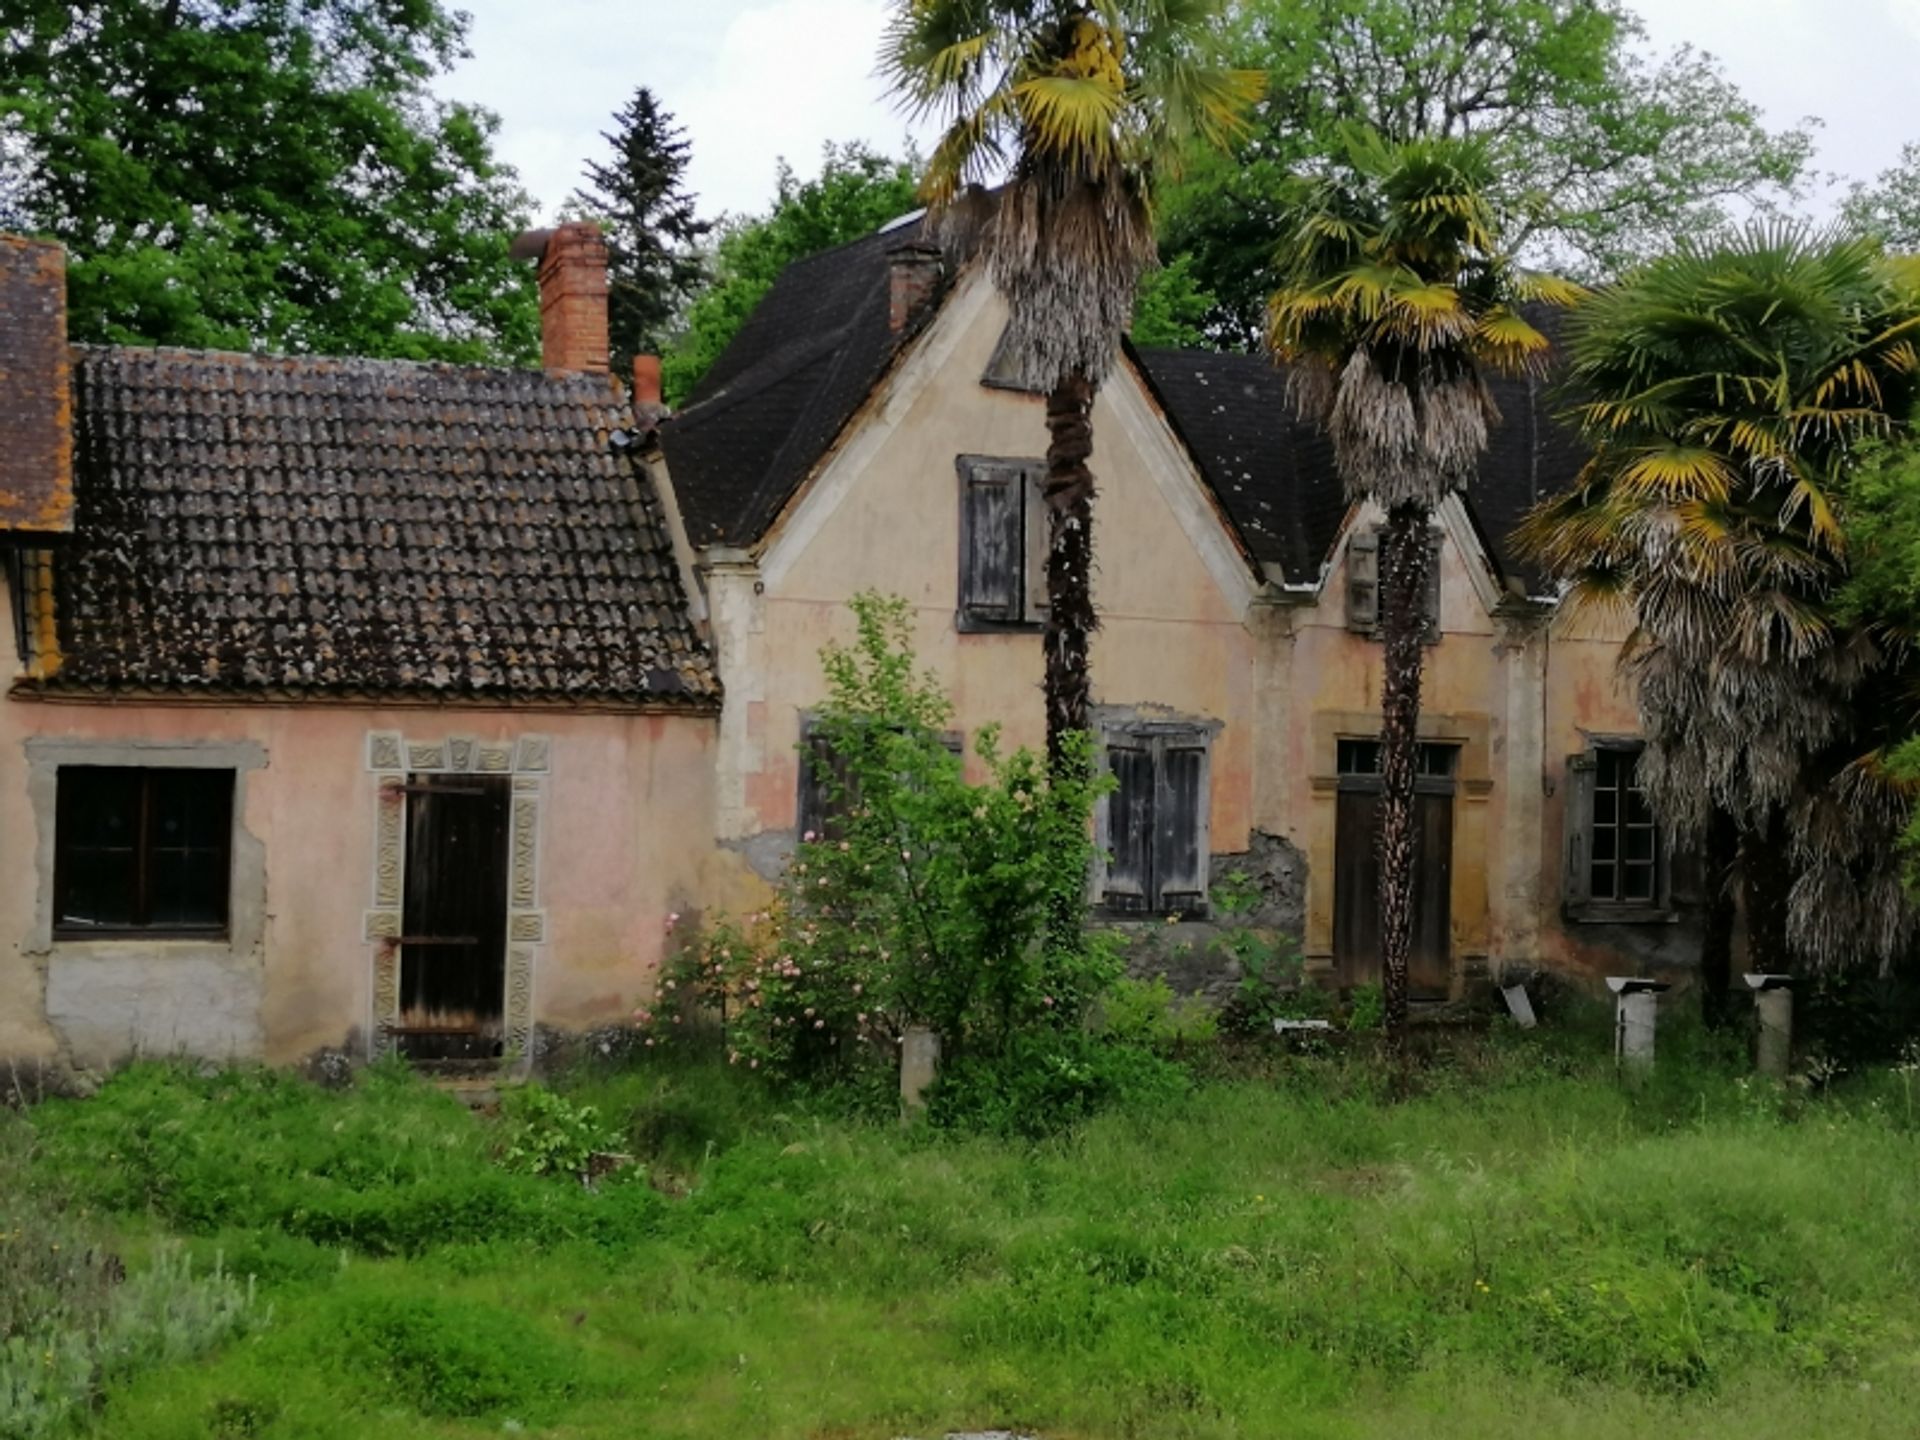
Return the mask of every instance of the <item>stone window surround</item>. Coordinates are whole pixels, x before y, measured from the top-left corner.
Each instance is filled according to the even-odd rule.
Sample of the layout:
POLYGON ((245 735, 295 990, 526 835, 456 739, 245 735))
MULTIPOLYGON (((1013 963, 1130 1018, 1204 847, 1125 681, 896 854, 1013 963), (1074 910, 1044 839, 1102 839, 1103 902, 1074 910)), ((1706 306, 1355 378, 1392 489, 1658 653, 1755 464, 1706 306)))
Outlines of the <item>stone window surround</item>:
POLYGON ((135 952, 183 958, 227 961, 253 953, 262 942, 266 909, 266 865, 264 844, 245 828, 248 775, 267 765, 266 749, 255 741, 160 741, 32 737, 26 741, 29 801, 36 825, 35 896, 32 924, 23 948, 27 953, 81 959, 94 955, 120 957, 135 952), (230 843, 229 922, 225 936, 126 935, 55 939, 53 933, 53 882, 59 769, 78 765, 99 766, 228 770, 234 774, 230 843))
POLYGON ((552 748, 549 736, 535 734, 485 741, 468 736, 413 740, 396 731, 371 731, 367 737, 366 768, 372 782, 375 813, 370 900, 363 924, 372 979, 367 1033, 369 1054, 377 1057, 393 1048, 386 1026, 397 1023, 400 1013, 400 946, 404 908, 406 781, 410 775, 432 774, 510 777, 512 786, 509 845, 506 977, 503 1010, 505 1060, 530 1066, 534 1039, 534 983, 547 936, 547 916, 541 904, 540 864, 545 803, 552 748))

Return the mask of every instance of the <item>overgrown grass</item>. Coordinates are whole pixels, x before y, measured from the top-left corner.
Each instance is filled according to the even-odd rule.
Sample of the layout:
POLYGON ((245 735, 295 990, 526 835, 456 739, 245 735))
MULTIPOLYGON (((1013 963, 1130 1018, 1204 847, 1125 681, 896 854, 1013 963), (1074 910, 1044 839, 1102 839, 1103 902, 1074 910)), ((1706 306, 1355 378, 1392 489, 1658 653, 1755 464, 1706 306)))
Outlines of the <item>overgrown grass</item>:
POLYGON ((577 1076, 566 1085, 643 1161, 595 1189, 501 1166, 502 1130, 398 1072, 376 1071, 337 1095, 268 1072, 135 1067, 90 1099, 36 1109, 29 1182, 87 1195, 136 1251, 167 1234, 258 1278, 273 1320, 196 1366, 159 1364, 110 1385, 91 1432, 121 1439, 498 1435, 508 1424, 563 1437, 878 1436, 1022 1425, 1050 1436, 1911 1436, 1920 1406, 1920 1143, 1905 1076, 1874 1075, 1818 1097, 1741 1082, 1735 1068, 1676 1046, 1645 1085, 1621 1085, 1590 1038, 1455 1039, 1397 1103, 1387 1074, 1363 1054, 1278 1058, 1032 1142, 841 1123, 801 1105, 777 1106, 727 1070, 685 1063, 577 1076))

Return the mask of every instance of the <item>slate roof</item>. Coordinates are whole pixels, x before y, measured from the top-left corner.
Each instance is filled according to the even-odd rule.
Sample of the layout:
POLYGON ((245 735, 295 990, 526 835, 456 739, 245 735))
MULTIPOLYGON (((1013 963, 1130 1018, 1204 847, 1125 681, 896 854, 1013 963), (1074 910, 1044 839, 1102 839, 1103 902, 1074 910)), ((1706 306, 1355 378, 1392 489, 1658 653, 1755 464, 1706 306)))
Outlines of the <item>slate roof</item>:
MULTIPOLYGON (((827 452, 915 332, 897 338, 888 328, 888 252, 922 237, 918 220, 794 263, 770 290, 679 415, 663 423, 658 436, 692 544, 749 547, 761 539, 800 484, 827 452)), ((1317 426, 1297 419, 1284 375, 1261 355, 1128 347, 1251 559, 1295 586, 1317 583, 1349 510, 1327 439, 1317 426)), ((1467 505, 1504 578, 1537 592, 1542 578, 1510 542, 1515 525, 1538 500, 1571 484, 1583 459, 1575 439, 1553 419, 1549 384, 1538 380, 1496 380, 1493 388, 1503 416, 1467 505)))
POLYGON ((47 688, 352 696, 413 695, 510 703, 562 701, 711 709, 720 693, 711 658, 692 626, 658 499, 640 466, 611 439, 632 417, 605 378, 359 359, 288 358, 113 347, 73 347, 76 534, 52 552, 57 664, 47 688))
POLYGON ((895 336, 889 324, 888 252, 921 241, 922 223, 916 220, 796 262, 786 269, 699 385, 682 411, 660 427, 659 440, 691 544, 747 547, 758 540, 869 394, 916 328, 895 336))
MULTIPOLYGON (((1297 419, 1285 375, 1263 356, 1149 348, 1133 352, 1156 396, 1253 559, 1280 569, 1287 584, 1315 584, 1338 536, 1348 508, 1329 442, 1318 426, 1297 419)), ((1537 594, 1545 583, 1541 572, 1513 545, 1513 531, 1537 502, 1572 485, 1586 457, 1573 434, 1555 419, 1551 381, 1542 378, 1495 378, 1490 383, 1502 420, 1493 430, 1480 472, 1467 490, 1467 508, 1502 575, 1537 594)))

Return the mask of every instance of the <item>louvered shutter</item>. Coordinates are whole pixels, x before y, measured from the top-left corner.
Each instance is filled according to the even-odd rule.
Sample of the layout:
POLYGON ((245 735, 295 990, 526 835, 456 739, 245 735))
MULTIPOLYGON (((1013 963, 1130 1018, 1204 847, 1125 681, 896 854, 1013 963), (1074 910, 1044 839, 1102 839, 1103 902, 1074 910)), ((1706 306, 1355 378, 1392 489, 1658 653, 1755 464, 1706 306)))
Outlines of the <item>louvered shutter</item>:
POLYGON ((839 839, 843 831, 842 818, 854 802, 856 779, 848 759, 837 751, 827 734, 810 730, 803 736, 800 748, 798 827, 803 837, 810 832, 816 839, 839 839))
POLYGON ((962 549, 960 568, 960 610, 966 618, 983 623, 1006 624, 1020 621, 1022 579, 1027 562, 1023 517, 1027 484, 1026 467, 1018 462, 975 459, 962 459, 963 500, 962 549))
POLYGON ((1207 753, 1204 746, 1188 744, 1170 737, 1161 741, 1155 808, 1154 902, 1156 911, 1195 913, 1205 908, 1207 851, 1204 841, 1204 808, 1207 753))
POLYGON ((1151 903, 1156 771, 1151 744, 1128 737, 1109 741, 1108 766, 1117 784, 1106 796, 1108 853, 1103 899, 1108 908, 1124 911, 1146 911, 1151 903))
POLYGON ((1350 629, 1370 632, 1376 627, 1378 618, 1378 534, 1376 530, 1355 531, 1349 536, 1347 548, 1347 584, 1348 624, 1350 629))
POLYGON ((1024 619, 1037 623, 1045 621, 1049 612, 1046 572, 1051 538, 1051 530, 1044 492, 1047 469, 1043 462, 1032 462, 1028 465, 1025 490, 1025 550, 1026 558, 1024 619))
POLYGON ((1595 763, 1592 753, 1580 753, 1568 757, 1564 818, 1565 830, 1565 874, 1563 884, 1563 905, 1567 907, 1585 906, 1591 899, 1591 848, 1595 763))

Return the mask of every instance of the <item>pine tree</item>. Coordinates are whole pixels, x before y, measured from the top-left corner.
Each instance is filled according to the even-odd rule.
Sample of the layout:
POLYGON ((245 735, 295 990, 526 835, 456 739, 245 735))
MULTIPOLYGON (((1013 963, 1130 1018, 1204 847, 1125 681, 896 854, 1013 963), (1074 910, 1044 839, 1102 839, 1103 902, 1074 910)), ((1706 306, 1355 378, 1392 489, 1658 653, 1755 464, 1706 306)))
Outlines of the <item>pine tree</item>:
POLYGON ((705 262, 698 243, 713 227, 695 217, 694 198, 684 189, 684 174, 690 158, 690 142, 645 86, 614 116, 615 128, 602 136, 612 151, 611 160, 586 164, 587 185, 575 192, 575 205, 603 223, 609 248, 609 319, 614 373, 626 373, 635 354, 659 352, 690 297, 705 279, 705 262))

